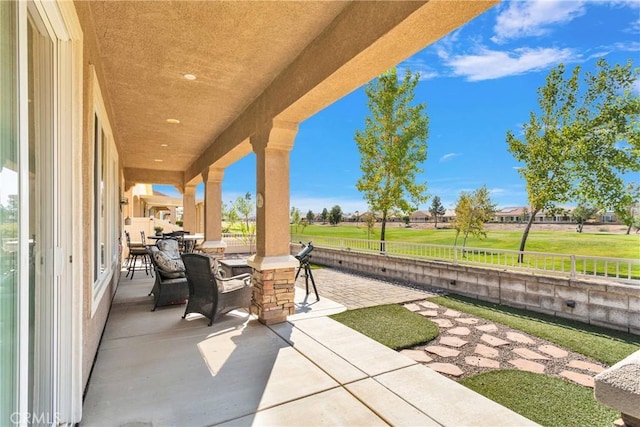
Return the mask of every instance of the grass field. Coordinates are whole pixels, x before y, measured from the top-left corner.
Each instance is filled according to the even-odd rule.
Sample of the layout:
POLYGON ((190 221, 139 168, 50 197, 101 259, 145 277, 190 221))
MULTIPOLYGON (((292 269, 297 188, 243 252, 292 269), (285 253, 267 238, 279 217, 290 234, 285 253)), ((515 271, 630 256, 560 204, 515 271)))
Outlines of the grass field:
MULTIPOLYGON (((621 234, 588 233, 581 233, 562 231, 535 231, 535 225, 527 238, 526 251, 608 257, 613 258, 627 258, 636 259, 640 257, 640 234, 627 235, 621 234)), ((456 235, 453 229, 421 229, 400 227, 397 223, 386 230, 386 240, 452 246, 456 235)), ((299 227, 298 232, 292 227, 292 240, 312 240, 312 236, 323 236, 362 239, 367 239, 367 228, 363 225, 342 225, 336 226, 311 224, 303 230, 299 227)), ((481 240, 470 236, 467 241, 466 247, 512 250, 518 250, 522 234, 522 230, 512 231, 501 231, 489 231, 487 238, 481 240)), ((370 240, 378 240, 380 236, 380 228, 375 228, 370 236, 370 240)))

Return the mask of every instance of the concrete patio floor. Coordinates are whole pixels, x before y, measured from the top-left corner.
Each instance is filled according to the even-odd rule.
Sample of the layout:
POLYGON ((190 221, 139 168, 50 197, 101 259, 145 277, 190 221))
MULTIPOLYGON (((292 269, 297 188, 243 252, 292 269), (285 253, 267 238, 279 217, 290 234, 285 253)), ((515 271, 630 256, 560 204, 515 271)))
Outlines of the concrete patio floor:
MULTIPOLYGON (((296 288, 296 315, 289 317, 288 322, 267 327, 244 311, 234 311, 209 328, 204 318, 181 319, 184 305, 163 307, 151 313, 151 297, 147 296, 153 280, 141 274, 132 280, 121 278, 84 401, 82 426, 199 426, 218 425, 319 426, 326 425, 367 426, 380 425, 513 426, 536 425, 533 422, 485 398, 428 368, 326 317, 346 308, 324 296, 322 280, 332 280, 331 287, 341 280, 351 281, 344 273, 328 270, 315 276, 321 300, 316 302, 313 293, 307 297, 303 289, 296 288)), ((361 278, 367 282, 368 302, 376 292, 383 303, 408 301, 424 297, 426 293, 398 286, 395 290, 384 286, 397 286, 361 278)), ((298 286, 305 280, 299 277, 298 286)))

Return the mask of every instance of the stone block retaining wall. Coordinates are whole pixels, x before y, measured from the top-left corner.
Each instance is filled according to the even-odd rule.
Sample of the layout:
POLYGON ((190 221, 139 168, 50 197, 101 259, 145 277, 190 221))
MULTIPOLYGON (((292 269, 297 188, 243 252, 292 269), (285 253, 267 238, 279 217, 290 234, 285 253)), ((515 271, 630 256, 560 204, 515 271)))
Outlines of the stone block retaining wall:
MULTIPOLYGON (((612 282, 544 276, 532 273, 501 270, 431 261, 398 258, 384 255, 356 253, 351 251, 320 248, 316 247, 311 256, 312 263, 348 270, 376 277, 405 282, 426 289, 434 288, 482 300, 544 313, 640 335, 640 287, 612 282)), ((292 244, 292 254, 296 254, 301 247, 292 244)), ((322 294, 322 284, 318 283, 318 290, 322 294)))

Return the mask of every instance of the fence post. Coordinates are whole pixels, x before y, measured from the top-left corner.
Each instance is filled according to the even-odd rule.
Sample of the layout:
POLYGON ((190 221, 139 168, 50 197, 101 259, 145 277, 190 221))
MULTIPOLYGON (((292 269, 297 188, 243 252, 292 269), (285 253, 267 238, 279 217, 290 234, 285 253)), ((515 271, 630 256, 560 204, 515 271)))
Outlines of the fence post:
POLYGON ((455 245, 453 248, 453 259, 454 265, 458 265, 457 252, 457 248, 455 245))
POLYGON ((570 255, 571 266, 570 277, 571 279, 575 279, 576 277, 576 260, 575 255, 570 255))

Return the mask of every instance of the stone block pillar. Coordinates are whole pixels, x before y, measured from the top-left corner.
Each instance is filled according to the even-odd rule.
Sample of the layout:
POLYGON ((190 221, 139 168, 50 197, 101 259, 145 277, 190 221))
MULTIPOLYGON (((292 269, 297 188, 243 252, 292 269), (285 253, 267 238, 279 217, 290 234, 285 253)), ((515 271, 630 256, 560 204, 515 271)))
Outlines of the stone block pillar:
POLYGON ((298 124, 274 121, 270 126, 261 130, 251 137, 251 143, 256 156, 257 175, 256 204, 256 255, 249 258, 248 263, 253 269, 253 285, 252 312, 258 315, 259 321, 265 324, 272 324, 286 321, 287 316, 295 313, 294 297, 295 269, 300 263, 290 255, 289 200, 289 154, 294 142, 298 124))

